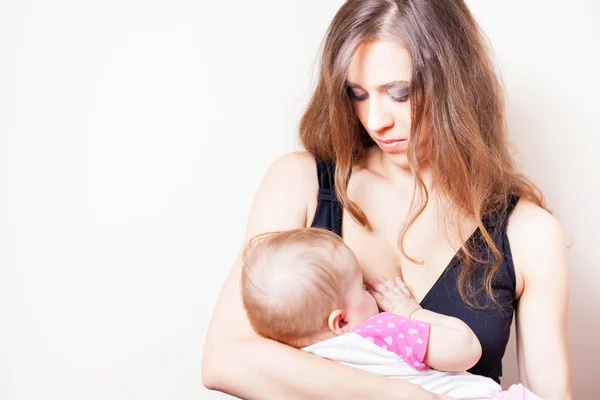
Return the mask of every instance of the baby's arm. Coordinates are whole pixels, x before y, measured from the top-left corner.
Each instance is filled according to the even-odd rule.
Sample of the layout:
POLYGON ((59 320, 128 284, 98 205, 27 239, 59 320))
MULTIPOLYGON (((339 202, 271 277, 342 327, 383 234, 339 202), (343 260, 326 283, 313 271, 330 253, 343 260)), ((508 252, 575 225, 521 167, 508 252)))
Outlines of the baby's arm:
POLYGON ((474 366, 480 359, 482 352, 481 344, 476 336, 470 328, 464 322, 457 318, 446 316, 420 308, 413 312, 410 318, 430 323, 430 335, 424 363, 435 369, 443 371, 464 371, 474 366))
POLYGON ((378 282, 370 281, 370 286, 375 290, 371 292, 382 310, 412 319, 430 323, 429 338, 424 363, 432 368, 443 371, 464 371, 475 365, 481 356, 481 345, 473 331, 460 319, 443 315, 423 309, 412 296, 400 278, 394 281, 378 278, 378 282))

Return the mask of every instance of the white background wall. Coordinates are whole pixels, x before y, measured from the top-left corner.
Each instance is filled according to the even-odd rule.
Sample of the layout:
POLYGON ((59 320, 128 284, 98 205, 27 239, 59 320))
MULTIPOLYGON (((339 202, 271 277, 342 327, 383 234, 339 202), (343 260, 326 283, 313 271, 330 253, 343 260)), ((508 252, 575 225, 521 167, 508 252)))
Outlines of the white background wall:
MULTIPOLYGON (((267 166, 279 155, 297 148, 296 127, 308 94, 317 47, 341 0, 173 1, 107 0, 0 0, 0 293, 0 399, 37 399, 220 399, 226 396, 206 391, 201 384, 201 355, 206 328, 221 286, 239 247, 252 196, 267 166)), ((599 355, 600 256, 598 251, 600 182, 598 111, 600 104, 600 7, 595 0, 572 0, 568 2, 475 0, 468 2, 493 43, 508 91, 511 134, 522 168, 544 189, 549 202, 575 244, 570 251, 572 300, 570 328, 575 399, 600 398, 595 369, 599 355)), ((507 384, 515 380, 514 344, 506 358, 507 384)))

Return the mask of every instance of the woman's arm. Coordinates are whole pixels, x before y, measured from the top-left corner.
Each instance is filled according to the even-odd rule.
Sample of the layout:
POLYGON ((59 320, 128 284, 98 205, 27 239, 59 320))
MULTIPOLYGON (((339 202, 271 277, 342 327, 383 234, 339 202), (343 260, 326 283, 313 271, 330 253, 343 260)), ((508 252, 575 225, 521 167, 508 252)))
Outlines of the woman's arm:
MULTIPOLYGON (((242 305, 239 287, 241 261, 239 255, 220 295, 209 329, 204 348, 202 372, 204 386, 246 399, 351 399, 355 398, 400 399, 439 399, 443 397, 434 395, 417 386, 408 383, 379 376, 333 362, 258 336, 250 327, 242 305)), ((256 196, 250 215, 245 241, 256 234, 264 232, 303 227, 307 225, 307 214, 314 208, 307 205, 316 202, 317 189, 316 169, 313 158, 305 154, 295 153, 281 158, 270 168, 256 196)))
POLYGON ((521 290, 516 319, 519 374, 522 382, 540 397, 549 400, 555 399, 566 400, 571 399, 571 378, 567 337, 568 283, 568 269, 566 253, 566 246, 559 223, 555 218, 544 210, 530 202, 521 200, 510 218, 507 232, 509 239, 518 280, 521 290))

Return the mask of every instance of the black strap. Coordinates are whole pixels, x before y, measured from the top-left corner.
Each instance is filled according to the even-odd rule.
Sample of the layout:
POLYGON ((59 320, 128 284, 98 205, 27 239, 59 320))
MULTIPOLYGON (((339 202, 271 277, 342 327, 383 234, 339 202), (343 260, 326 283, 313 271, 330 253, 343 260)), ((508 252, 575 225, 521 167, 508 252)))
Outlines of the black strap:
POLYGON ((334 179, 335 173, 335 165, 324 161, 317 160, 316 164, 319 187, 317 198, 318 202, 317 207, 313 221, 312 226, 327 229, 341 236, 342 218, 342 208, 337 198, 335 191, 334 179))
POLYGON ((335 165, 318 159, 316 163, 317 167, 317 171, 319 187, 320 189, 324 189, 335 190, 334 182, 335 182, 334 175, 335 177, 335 165))

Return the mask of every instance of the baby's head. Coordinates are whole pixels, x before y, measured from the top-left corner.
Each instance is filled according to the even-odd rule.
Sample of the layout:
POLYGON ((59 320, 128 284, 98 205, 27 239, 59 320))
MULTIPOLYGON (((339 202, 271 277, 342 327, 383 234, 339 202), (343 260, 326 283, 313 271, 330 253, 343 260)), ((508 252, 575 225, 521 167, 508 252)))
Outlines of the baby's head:
POLYGON ((343 242, 340 237, 326 230, 313 228, 305 228, 259 235, 250 240, 245 252, 241 281, 242 300, 253 329, 263 336, 297 347, 304 347, 333 336, 348 332, 378 312, 378 308, 374 298, 366 291, 358 262, 354 254, 343 242))

